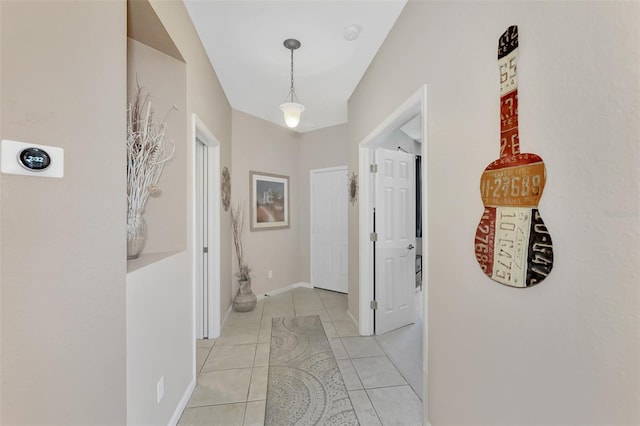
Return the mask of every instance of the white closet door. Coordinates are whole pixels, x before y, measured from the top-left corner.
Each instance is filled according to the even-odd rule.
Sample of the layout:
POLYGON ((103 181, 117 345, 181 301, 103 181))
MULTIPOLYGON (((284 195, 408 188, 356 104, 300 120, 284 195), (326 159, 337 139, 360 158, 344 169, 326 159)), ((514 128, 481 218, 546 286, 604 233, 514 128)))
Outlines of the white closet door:
POLYGON ((311 206, 311 280, 314 287, 345 293, 348 293, 348 225, 347 166, 332 168, 311 170, 310 196, 311 206))

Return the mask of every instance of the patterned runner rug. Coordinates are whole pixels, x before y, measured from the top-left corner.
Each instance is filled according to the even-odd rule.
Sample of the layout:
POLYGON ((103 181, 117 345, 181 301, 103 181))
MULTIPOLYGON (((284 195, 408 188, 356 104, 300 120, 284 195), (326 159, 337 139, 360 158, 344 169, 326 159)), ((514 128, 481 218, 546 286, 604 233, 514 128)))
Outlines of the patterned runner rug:
POLYGON ((336 361, 318 315, 290 318, 273 318, 267 392, 265 424, 274 426, 293 425, 359 425, 358 421, 336 361))

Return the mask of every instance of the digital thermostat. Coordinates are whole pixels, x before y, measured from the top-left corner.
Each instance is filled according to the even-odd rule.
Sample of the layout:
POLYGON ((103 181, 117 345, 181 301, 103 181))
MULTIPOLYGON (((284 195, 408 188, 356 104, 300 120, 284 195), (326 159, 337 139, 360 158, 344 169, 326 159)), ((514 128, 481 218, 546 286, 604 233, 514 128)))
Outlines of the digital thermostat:
POLYGON ((1 172, 7 174, 16 174, 46 177, 55 177, 62 178, 64 173, 64 152, 63 148, 14 141, 5 139, 1 141, 0 159, 1 167, 1 172))
POLYGON ((38 171, 45 170, 51 163, 50 156, 44 149, 31 147, 23 150, 18 157, 21 164, 25 167, 30 170, 38 171))

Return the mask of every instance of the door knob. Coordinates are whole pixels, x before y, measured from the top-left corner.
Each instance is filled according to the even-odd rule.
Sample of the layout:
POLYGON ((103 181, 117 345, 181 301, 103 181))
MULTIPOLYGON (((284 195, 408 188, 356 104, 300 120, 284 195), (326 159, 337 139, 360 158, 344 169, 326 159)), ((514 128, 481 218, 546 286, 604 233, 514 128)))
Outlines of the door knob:
POLYGON ((407 247, 408 251, 409 250, 415 249, 414 248, 413 244, 409 244, 407 247))

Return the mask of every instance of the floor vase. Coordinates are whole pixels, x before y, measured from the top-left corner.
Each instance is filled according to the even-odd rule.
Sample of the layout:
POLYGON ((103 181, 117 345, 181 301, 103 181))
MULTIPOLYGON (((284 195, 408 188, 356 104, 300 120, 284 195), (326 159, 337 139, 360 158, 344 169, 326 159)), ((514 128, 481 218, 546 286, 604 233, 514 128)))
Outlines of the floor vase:
POLYGON ((255 307, 257 302, 257 298, 251 289, 251 280, 250 279, 246 280, 239 280, 239 288, 237 293, 233 301, 233 310, 240 312, 247 312, 253 310, 255 307))

